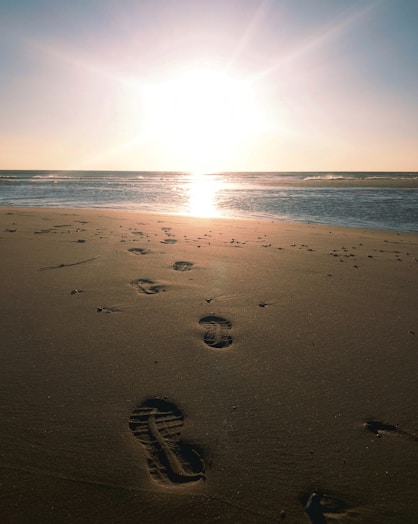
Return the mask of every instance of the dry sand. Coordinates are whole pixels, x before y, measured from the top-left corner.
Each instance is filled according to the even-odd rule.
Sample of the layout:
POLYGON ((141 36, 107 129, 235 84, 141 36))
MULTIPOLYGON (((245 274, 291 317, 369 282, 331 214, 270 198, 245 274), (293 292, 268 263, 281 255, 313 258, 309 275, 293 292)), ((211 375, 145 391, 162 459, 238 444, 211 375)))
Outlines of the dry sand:
POLYGON ((0 208, 1 339, 0 523, 206 523, 310 523, 303 506, 314 489, 322 491, 323 522, 418 523, 418 234, 414 234, 259 221, 201 219, 110 211, 0 208))

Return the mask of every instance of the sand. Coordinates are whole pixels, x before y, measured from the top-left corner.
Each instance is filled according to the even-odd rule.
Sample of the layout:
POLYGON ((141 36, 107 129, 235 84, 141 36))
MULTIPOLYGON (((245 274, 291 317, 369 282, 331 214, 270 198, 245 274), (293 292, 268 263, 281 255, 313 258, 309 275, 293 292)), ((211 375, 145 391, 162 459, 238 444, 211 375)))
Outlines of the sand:
POLYGON ((25 209, 0 207, 1 340, 0 521, 4 523, 193 523, 310 523, 305 506, 312 492, 319 491, 323 522, 418 523, 418 234, 244 220, 205 219, 99 210, 25 209))

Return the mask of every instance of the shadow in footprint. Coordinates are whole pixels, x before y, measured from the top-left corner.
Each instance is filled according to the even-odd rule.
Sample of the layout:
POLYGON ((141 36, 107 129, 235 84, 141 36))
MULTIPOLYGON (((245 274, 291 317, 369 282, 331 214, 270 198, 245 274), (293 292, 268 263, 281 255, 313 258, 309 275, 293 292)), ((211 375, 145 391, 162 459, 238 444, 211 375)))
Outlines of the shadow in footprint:
POLYGON ((322 506, 321 501, 322 496, 318 493, 314 492, 310 496, 305 505, 305 510, 312 524, 326 524, 326 519, 324 515, 322 506))
POLYGON ((161 291, 165 291, 162 287, 162 286, 155 283, 154 281, 146 279, 137 279, 133 281, 132 280, 131 284, 138 292, 149 295, 153 294, 157 294, 161 291))
POLYGON ((412 441, 418 442, 418 437, 417 435, 401 429, 396 425, 389 424, 374 420, 369 420, 364 423, 364 427, 378 437, 382 437, 386 433, 395 432, 396 434, 412 441))
POLYGON ((109 313, 122 312, 120 311, 122 310, 117 307, 109 307, 105 306, 101 307, 101 306, 96 308, 96 312, 100 313, 102 312, 109 313))
POLYGON ((173 264, 173 269, 177 271, 188 271, 192 269, 193 263, 186 261, 178 261, 173 264))
POLYGON ((315 491, 309 495, 301 495, 301 501, 304 506, 305 511, 309 518, 312 524, 323 524, 327 522, 327 517, 334 518, 340 518, 344 516, 356 517, 356 512, 351 510, 351 505, 349 504, 338 496, 322 493, 319 491, 315 491))
POLYGON ((128 251, 135 254, 142 255, 148 254, 150 251, 150 250, 143 248, 129 248, 128 251))
POLYGON ((220 349, 229 347, 232 343, 232 337, 228 334, 232 327, 230 322, 222 317, 209 315, 200 319, 199 324, 205 328, 204 341, 207 345, 213 348, 220 349))
POLYGON ((165 239, 159 242, 163 243, 161 244, 166 244, 168 245, 177 243, 177 240, 172 238, 169 238, 165 239))
POLYGON ((153 398, 146 401, 132 412, 129 422, 129 426, 135 437, 139 439, 145 450, 150 474, 152 479, 159 483, 173 486, 183 484, 199 482, 205 478, 203 461, 197 451, 179 439, 184 423, 184 416, 180 409, 173 404, 158 398, 153 398))
POLYGON ((386 424, 379 421, 367 421, 364 425, 366 429, 374 434, 379 437, 381 436, 379 431, 388 431, 390 432, 397 431, 397 426, 395 425, 386 424))

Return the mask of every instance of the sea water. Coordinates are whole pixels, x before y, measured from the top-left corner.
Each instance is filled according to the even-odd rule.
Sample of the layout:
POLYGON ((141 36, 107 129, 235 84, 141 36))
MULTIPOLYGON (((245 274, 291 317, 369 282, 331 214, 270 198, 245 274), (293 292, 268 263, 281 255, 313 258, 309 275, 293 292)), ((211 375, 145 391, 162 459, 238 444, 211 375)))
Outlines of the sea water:
POLYGON ((281 221, 312 223, 418 232, 418 173, 306 173, 224 173, 204 174, 171 172, 75 171, 0 171, 0 205, 4 206, 120 209, 195 216, 208 216, 267 219, 281 221))

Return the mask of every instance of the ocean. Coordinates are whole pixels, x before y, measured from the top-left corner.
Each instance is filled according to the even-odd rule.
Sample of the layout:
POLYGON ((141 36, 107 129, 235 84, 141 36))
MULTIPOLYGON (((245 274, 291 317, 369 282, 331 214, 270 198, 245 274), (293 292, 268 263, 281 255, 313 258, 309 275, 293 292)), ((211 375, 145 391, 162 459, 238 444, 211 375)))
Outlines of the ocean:
POLYGON ((322 172, 232 173, 196 174, 178 172, 88 171, 2 171, 0 173, 0 206, 121 209, 179 215, 240 218, 250 218, 402 231, 418 232, 418 173, 360 172, 322 172))

